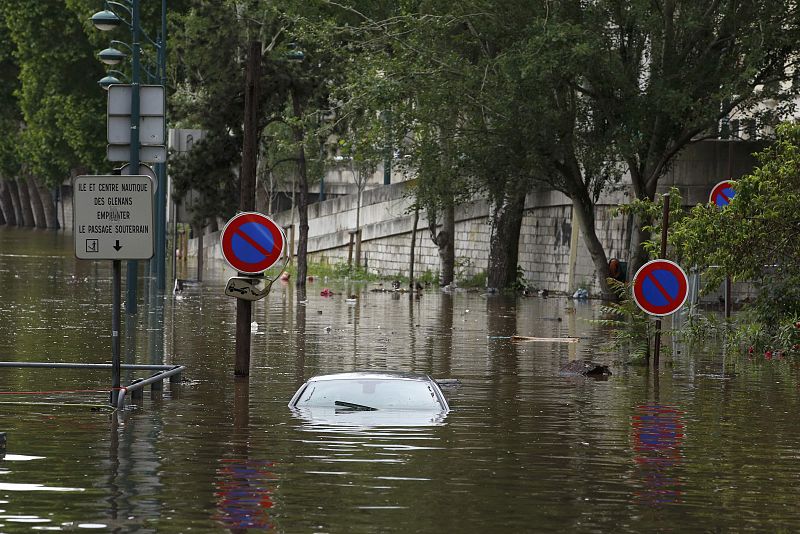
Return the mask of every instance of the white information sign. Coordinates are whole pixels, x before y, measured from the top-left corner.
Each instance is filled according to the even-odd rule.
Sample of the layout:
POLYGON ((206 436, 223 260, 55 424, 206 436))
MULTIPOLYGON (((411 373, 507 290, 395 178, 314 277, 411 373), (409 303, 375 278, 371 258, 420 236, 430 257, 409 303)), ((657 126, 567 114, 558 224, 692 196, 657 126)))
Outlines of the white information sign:
POLYGON ((77 258, 93 260, 121 260, 148 259, 153 256, 153 199, 154 185, 151 177, 140 175, 112 176, 80 176, 75 179, 74 194, 74 223, 75 253, 77 258))
MULTIPOLYGON (((157 163, 162 163, 166 161, 167 152, 165 146, 151 146, 141 145, 139 155, 140 162, 157 163)), ((128 162, 130 159, 130 144, 120 145, 115 145, 109 144, 107 147, 107 160, 113 162, 128 162)))

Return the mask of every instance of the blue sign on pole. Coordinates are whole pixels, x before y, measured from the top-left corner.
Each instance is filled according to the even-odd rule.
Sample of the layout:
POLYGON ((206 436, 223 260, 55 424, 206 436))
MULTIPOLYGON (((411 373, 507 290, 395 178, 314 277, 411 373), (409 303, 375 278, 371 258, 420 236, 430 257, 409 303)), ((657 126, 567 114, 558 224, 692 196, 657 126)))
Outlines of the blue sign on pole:
POLYGON ((274 265, 282 255, 285 242, 282 230, 268 217, 262 214, 253 212, 239 213, 227 223, 221 234, 221 244, 224 257, 231 267, 241 273, 248 274, 259 274, 274 265))
POLYGON ((726 180, 715 185, 710 194, 709 201, 719 208, 722 208, 728 205, 735 195, 735 191, 731 182, 726 180))
POLYGON ((633 296, 636 303, 642 310, 651 315, 664 316, 673 313, 682 307, 688 295, 688 279, 684 271, 676 264, 668 260, 653 260, 640 268, 635 275, 633 287, 633 296))

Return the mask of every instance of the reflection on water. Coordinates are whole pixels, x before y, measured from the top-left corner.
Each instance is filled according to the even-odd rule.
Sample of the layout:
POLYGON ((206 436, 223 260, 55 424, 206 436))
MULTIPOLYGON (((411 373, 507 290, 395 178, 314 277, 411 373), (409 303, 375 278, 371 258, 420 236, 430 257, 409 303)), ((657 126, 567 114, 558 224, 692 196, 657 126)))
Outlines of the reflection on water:
POLYGON ((680 495, 680 482, 676 475, 677 468, 682 463, 681 448, 684 438, 684 425, 682 419, 683 413, 673 407, 655 404, 637 406, 632 417, 633 439, 633 447, 636 454, 634 460, 638 465, 638 475, 643 483, 644 491, 637 493, 637 497, 643 502, 654 506, 677 502, 680 495))
POLYGON ((69 488, 46 486, 42 484, 20 483, 0 483, 0 490, 5 491, 19 491, 23 492, 38 491, 73 492, 85 491, 83 488, 69 488))
MULTIPOLYGON (((331 281, 311 283, 305 303, 293 293, 293 284, 275 284, 271 294, 252 308, 259 332, 253 336, 251 376, 245 381, 233 379, 235 302, 221 293, 229 272, 212 263, 201 284, 162 298, 152 292, 148 276, 141 276, 140 313, 124 322, 123 355, 130 362, 187 365, 186 382, 150 391, 123 415, 91 410, 91 403, 105 402, 110 375, 91 371, 0 369, 0 428, 8 437, 6 455, 0 462, 0 530, 12 532, 25 525, 64 530, 91 528, 108 531, 169 532, 271 529, 282 532, 464 532, 720 530, 796 531, 800 526, 795 483, 800 476, 798 367, 790 360, 742 361, 713 349, 680 347, 658 376, 618 364, 619 356, 598 351, 608 336, 588 322, 598 311, 597 302, 579 303, 563 298, 520 298, 427 290, 420 296, 378 291, 371 285, 331 281), (294 413, 285 405, 300 385, 312 375, 353 370, 399 370, 460 379, 461 387, 444 390, 451 409, 447 416, 370 413, 294 413), (602 382, 559 376, 559 367, 571 360, 590 360, 611 365, 613 376, 602 382), (581 338, 580 343, 512 343, 510 335, 581 338), (321 288, 330 287, 336 295, 321 298, 321 288)), ((104 363, 110 358, 111 263, 76 261, 69 235, 0 228, 0 360, 104 363)), ((143 377, 132 371, 123 380, 143 377)))
POLYGON ((292 413, 299 419, 304 422, 306 427, 311 429, 330 428, 339 428, 356 430, 373 427, 403 427, 436 426, 443 424, 447 413, 442 411, 408 410, 378 410, 374 411, 344 410, 338 410, 332 407, 306 407, 302 408, 292 409, 292 413))
POLYGON ((270 516, 270 510, 273 506, 271 487, 277 482, 272 469, 272 462, 261 460, 237 459, 223 459, 216 473, 217 477, 216 485, 217 514, 212 518, 227 528, 236 529, 254 528, 259 529, 269 529, 273 527, 270 516))

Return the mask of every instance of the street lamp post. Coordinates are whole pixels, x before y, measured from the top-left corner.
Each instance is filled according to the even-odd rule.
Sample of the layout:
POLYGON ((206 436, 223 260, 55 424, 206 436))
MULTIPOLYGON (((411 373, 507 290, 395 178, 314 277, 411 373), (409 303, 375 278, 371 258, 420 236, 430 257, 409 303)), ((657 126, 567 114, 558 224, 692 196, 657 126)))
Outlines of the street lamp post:
MULTIPOLYGON (((140 137, 139 133, 140 113, 141 63, 141 39, 140 0, 121 0, 125 3, 110 1, 105 2, 106 9, 95 14, 91 19, 96 28, 103 31, 113 30, 125 21, 112 10, 116 7, 129 14, 131 35, 131 45, 127 47, 131 55, 131 74, 130 78, 131 96, 129 163, 133 173, 137 173, 140 165, 140 137)), ((157 198, 155 224, 156 239, 155 264, 151 264, 151 273, 156 274, 158 290, 165 290, 165 256, 166 240, 165 236, 166 220, 166 163, 160 163, 156 165, 157 181, 157 198)), ((155 77, 159 78, 162 85, 166 84, 166 0, 162 0, 161 32, 157 42, 144 35, 156 48, 157 58, 155 77)), ((127 263, 126 311, 131 314, 136 313, 137 303, 137 291, 138 261, 130 259, 127 263)), ((112 65, 124 60, 125 54, 114 48, 109 47, 97 54, 104 63, 112 65)), ((113 83, 119 83, 118 79, 107 76, 99 82, 104 88, 113 83)), ((112 43, 125 44, 118 41, 112 43)))
MULTIPOLYGON (((156 236, 156 274, 158 290, 163 292, 166 287, 165 281, 166 271, 165 265, 166 261, 166 237, 167 231, 166 216, 167 172, 166 162, 158 163, 156 169, 158 181, 156 214, 157 218, 156 224, 159 231, 156 236)), ((167 11, 167 0, 162 0, 161 34, 158 43, 158 54, 157 63, 159 67, 160 84, 166 89, 166 59, 167 25, 166 15, 167 11)), ((164 143, 168 143, 166 119, 164 125, 164 143)))

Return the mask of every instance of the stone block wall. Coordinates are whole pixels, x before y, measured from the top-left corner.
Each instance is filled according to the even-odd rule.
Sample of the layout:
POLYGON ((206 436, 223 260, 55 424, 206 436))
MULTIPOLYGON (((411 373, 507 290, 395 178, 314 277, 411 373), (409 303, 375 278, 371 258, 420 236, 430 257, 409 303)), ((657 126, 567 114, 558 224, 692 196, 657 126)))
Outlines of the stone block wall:
POLYGON ((519 264, 523 269, 525 278, 533 287, 551 290, 566 291, 568 275, 572 226, 571 205, 536 207, 529 209, 524 216, 521 230, 519 248, 519 264))
MULTIPOLYGON (((520 236, 519 263, 529 284, 555 292, 570 292, 582 285, 595 293, 599 289, 593 264, 583 241, 579 238, 573 284, 569 283, 569 265, 572 240, 572 206, 568 198, 554 191, 539 191, 528 196, 520 236)), ((400 183, 366 192, 363 196, 360 216, 362 232, 362 262, 371 271, 388 277, 409 274, 410 252, 413 215, 408 212, 409 200, 406 193, 407 184, 400 183)), ((346 262, 348 258, 350 233, 355 227, 356 195, 339 197, 309 207, 309 257, 311 261, 333 264, 346 262)), ((469 278, 485 273, 488 265, 490 236, 489 205, 484 198, 456 208, 456 239, 455 250, 457 279, 469 278)), ((609 218, 613 205, 597 207, 598 234, 611 257, 624 257, 625 227, 621 217, 609 218)), ((421 212, 416 232, 415 272, 418 276, 427 271, 437 273, 440 269, 438 249, 431 239, 427 220, 421 212)), ((205 256, 210 259, 222 259, 219 243, 219 233, 205 236, 205 256)), ((293 223, 291 211, 273 215, 273 219, 287 230, 287 236, 298 235, 297 221, 293 223)), ((196 255, 196 242, 190 243, 189 256, 196 255)))
MULTIPOLYGON (((595 294, 599 289, 594 266, 581 234, 574 225, 571 200, 556 191, 535 191, 528 196, 520 236, 518 260, 526 279, 532 286, 556 292, 572 292, 578 287, 585 287, 595 294), (576 257, 572 281, 569 269, 571 253, 576 257)), ((359 218, 362 234, 362 259, 371 271, 387 276, 408 274, 413 216, 409 211, 411 203, 407 181, 367 190, 363 193, 359 218)), ((698 143, 686 149, 661 181, 660 193, 674 185, 680 188, 687 206, 707 201, 708 191, 729 172, 735 177, 752 169, 754 159, 749 155, 758 148, 754 145, 738 146, 734 152, 727 142, 698 143)), ((357 195, 348 195, 313 204, 309 208, 309 258, 313 261, 335 263, 347 261, 350 235, 356 228, 357 195)), ((456 208, 456 278, 467 278, 486 271, 488 264, 490 228, 488 203, 484 198, 456 208)), ((614 208, 629 201, 629 186, 623 185, 617 190, 603 194, 596 205, 595 222, 598 236, 609 259, 627 260, 631 223, 626 215, 613 214, 614 208)), ((431 240, 424 212, 420 214, 417 231, 415 271, 418 275, 427 271, 438 272, 440 268, 438 250, 431 240)), ((297 216, 290 211, 273 214, 273 219, 287 230, 287 235, 298 235, 297 216)), ((205 257, 222 259, 217 233, 206 237, 205 257)), ((196 244, 191 244, 189 254, 196 254, 196 244)))

